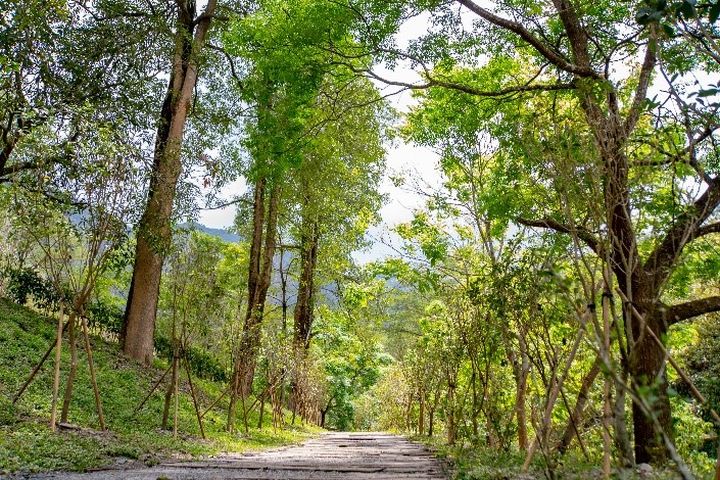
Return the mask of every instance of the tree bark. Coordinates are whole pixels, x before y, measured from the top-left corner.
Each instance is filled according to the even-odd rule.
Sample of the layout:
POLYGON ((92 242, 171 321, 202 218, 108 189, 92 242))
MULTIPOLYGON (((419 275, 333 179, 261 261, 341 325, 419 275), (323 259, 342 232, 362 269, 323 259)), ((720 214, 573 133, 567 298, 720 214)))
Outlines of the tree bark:
POLYGON ((238 396, 245 398, 251 391, 257 354, 261 339, 261 327, 267 294, 271 281, 276 242, 279 195, 279 186, 273 185, 270 190, 267 212, 267 223, 265 219, 265 202, 266 178, 261 178, 256 181, 254 196, 253 217, 253 233, 251 242, 248 281, 248 303, 240 341, 234 363, 230 403, 228 411, 228 430, 233 431, 235 409, 238 396), (263 228, 266 224, 266 229, 263 249, 263 228))
POLYGON ((198 77, 198 57, 204 45, 216 5, 217 0, 209 0, 204 13, 195 19, 195 2, 190 0, 178 1, 178 15, 175 51, 172 70, 157 129, 153 167, 146 207, 139 223, 133 273, 121 336, 121 342, 124 354, 148 366, 153 358, 155 321, 161 276, 165 254, 171 242, 171 220, 178 179, 182 169, 181 150, 190 104, 198 77))
POLYGON ((178 381, 179 372, 177 358, 176 354, 174 352, 172 363, 172 370, 171 381, 166 391, 165 396, 163 411, 162 424, 162 429, 164 430, 168 429, 168 425, 170 410, 171 405, 173 396, 176 389, 176 385, 178 381))
POLYGON ((62 408, 61 411, 60 422, 65 424, 68 420, 68 414, 73 392, 74 382, 76 376, 78 361, 78 357, 76 335, 76 314, 74 311, 70 314, 68 330, 68 340, 70 351, 70 368, 66 382, 62 408))
MULTIPOLYGON (((294 325, 293 332, 293 345, 299 366, 305 361, 307 350, 309 349, 313 319, 314 301, 314 276, 317 262, 318 240, 318 223, 304 218, 302 228, 300 251, 301 272, 299 280, 297 296, 293 314, 294 325)), ((304 382, 293 381, 291 386, 293 396, 298 403, 302 404, 303 393, 301 389, 304 382)))
POLYGON ((301 273, 299 281, 297 299, 294 311, 294 342, 297 347, 305 350, 309 349, 313 319, 314 297, 314 274, 316 268, 319 236, 317 221, 304 221, 303 232, 301 238, 301 273))
POLYGON ((241 370, 240 381, 240 392, 245 398, 251 391, 257 354, 261 338, 260 336, 265 304, 272 277, 273 263, 276 244, 279 195, 278 186, 273 186, 270 191, 267 218, 267 222, 260 274, 252 301, 248 303, 248 308, 243 331, 243 340, 240 345, 239 366, 241 370))
MULTIPOLYGON (((648 333, 641 334, 642 326, 639 321, 634 321, 632 325, 633 335, 637 340, 630 352, 629 365, 629 372, 632 379, 636 384, 636 389, 643 395, 651 395, 656 399, 650 404, 651 412, 645 412, 637 402, 633 402, 633 428, 635 436, 635 462, 640 463, 650 463, 666 458, 667 451, 662 438, 653 421, 652 416, 656 417, 661 428, 672 438, 674 434, 668 392, 668 384, 665 369, 665 358, 662 350, 648 333)), ((656 316, 645 314, 647 326, 661 339, 665 338, 668 329, 661 325, 656 316)))

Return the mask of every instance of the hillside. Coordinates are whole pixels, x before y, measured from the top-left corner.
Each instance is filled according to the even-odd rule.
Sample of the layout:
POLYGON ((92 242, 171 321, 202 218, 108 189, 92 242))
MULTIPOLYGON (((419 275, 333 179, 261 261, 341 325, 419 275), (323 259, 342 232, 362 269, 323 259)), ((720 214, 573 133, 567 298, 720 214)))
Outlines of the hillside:
MULTIPOLYGON (((251 428, 247 436, 231 435, 224 431, 227 404, 221 402, 203 418, 207 440, 201 439, 187 384, 182 376, 178 436, 160 429, 164 391, 157 391, 138 414, 132 413, 166 369, 165 363, 157 360, 151 369, 142 369, 120 355, 116 344, 107 342, 98 336, 92 336, 93 352, 108 431, 98 431, 98 421, 84 351, 80 349, 78 372, 73 399, 70 409, 69 422, 79 428, 52 433, 48 427, 51 400, 52 356, 15 407, 10 401, 54 338, 55 321, 4 299, 0 299, 0 434, 0 474, 21 471, 70 470, 82 471, 104 467, 127 466, 136 463, 152 464, 169 457, 189 458, 216 454, 225 451, 242 451, 297 442, 315 433, 310 427, 296 427, 273 431, 269 415, 265 415, 263 429, 251 428)), ((203 409, 221 394, 224 385, 193 378, 194 385, 199 386, 200 403, 203 409)), ((69 363, 69 353, 63 348, 63 382, 69 363)), ((249 424, 256 427, 258 422, 256 410, 249 415, 249 424)), ((60 393, 64 392, 64 383, 60 384, 60 393)))

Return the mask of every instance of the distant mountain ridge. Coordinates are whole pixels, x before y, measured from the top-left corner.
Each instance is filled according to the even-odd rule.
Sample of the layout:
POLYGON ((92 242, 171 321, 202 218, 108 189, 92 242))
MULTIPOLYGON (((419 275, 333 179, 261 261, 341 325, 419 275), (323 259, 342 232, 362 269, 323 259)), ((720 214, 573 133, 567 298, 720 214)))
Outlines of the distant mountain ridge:
POLYGON ((197 230, 212 236, 219 238, 224 241, 231 243, 235 243, 240 241, 240 236, 235 233, 231 232, 227 230, 223 229, 208 227, 200 223, 196 222, 181 224, 179 228, 183 228, 191 230, 197 230))

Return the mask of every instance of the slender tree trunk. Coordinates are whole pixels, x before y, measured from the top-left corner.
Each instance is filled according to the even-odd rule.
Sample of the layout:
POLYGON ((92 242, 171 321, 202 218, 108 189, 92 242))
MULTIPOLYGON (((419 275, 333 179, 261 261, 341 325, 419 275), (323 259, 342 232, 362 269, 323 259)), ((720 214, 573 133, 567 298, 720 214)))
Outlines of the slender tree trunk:
POLYGON ((623 370, 620 374, 620 380, 616 379, 615 390, 615 396, 613 402, 614 438, 613 438, 616 451, 621 465, 625 467, 632 467, 634 463, 634 457, 633 450, 627 428, 626 421, 626 388, 628 376, 627 368, 623 368, 623 370))
POLYGON ((332 407, 332 398, 328 403, 325 408, 321 409, 319 413, 320 413, 319 423, 321 428, 324 428, 326 424, 327 413, 329 412, 332 407))
POLYGON ((527 383, 530 367, 530 361, 527 352, 527 346, 524 335, 519 330, 515 335, 518 341, 518 351, 516 352, 508 334, 504 334, 503 337, 508 358, 512 367, 516 388, 516 393, 514 409, 517 422, 518 430, 517 435, 518 447, 521 452, 527 450, 529 441, 528 442, 527 395, 527 383))
POLYGON ((439 399, 439 392, 435 391, 433 395, 433 401, 430 407, 428 418, 428 437, 432 437, 434 433, 434 423, 435 413, 438 405, 439 399))
MULTIPOLYGON (((300 260, 301 264, 301 270, 296 301, 293 314, 294 327, 293 332, 293 344, 298 365, 303 365, 305 361, 310 342, 313 319, 314 301, 314 276, 317 262, 318 240, 318 227, 317 222, 304 219, 302 227, 300 260)), ((293 396, 299 401, 303 396, 301 389, 305 382, 293 381, 291 386, 293 396)))
POLYGON ((271 281, 276 243, 278 208, 280 191, 278 185, 273 185, 270 190, 267 212, 267 222, 265 220, 265 200, 266 180, 260 177, 255 184, 253 215, 253 234, 251 243, 248 282, 248 304, 240 341, 234 362, 230 404, 228 412, 228 430, 232 432, 238 395, 244 400, 251 391, 257 354, 261 340, 261 329, 266 298, 271 281), (263 246, 263 228, 267 223, 264 238, 264 249, 263 246))
POLYGON ((203 15, 195 19, 195 2, 191 0, 179 1, 175 51, 172 70, 158 125, 154 155, 154 162, 146 206, 139 224, 133 273, 121 336, 121 342, 124 354, 146 365, 151 364, 154 347, 154 330, 161 275, 165 254, 171 242, 171 217, 178 179, 182 169, 181 150, 190 104, 197 81, 198 72, 197 59, 202 50, 216 5, 217 0, 209 0, 203 15))
POLYGON ((91 385, 93 390, 100 429, 105 430, 106 428, 101 398, 96 376, 96 372, 92 350, 86 321, 84 311, 81 311, 81 315, 79 317, 83 333, 86 353, 87 357, 91 385))
POLYGON ((598 354, 590 369, 585 375, 582 380, 575 405, 565 428, 563 436, 557 446, 557 449, 560 454, 564 454, 570 446, 574 437, 580 433, 578 430, 582 423, 582 419, 585 408, 589 399, 589 392, 593 385, 600 371, 602 363, 602 358, 598 354))
MULTIPOLYGON (((35 378, 37 374, 49 357, 52 352, 56 346, 56 341, 54 340, 49 346, 45 353, 41 359, 36 365, 31 372, 26 380, 18 391, 14 396, 12 400, 13 405, 17 403, 25 391, 35 378)), ((68 327, 68 323, 66 322, 63 327, 63 331, 68 327)), ((62 330, 61 333, 62 336, 62 330)))
MULTIPOLYGON (((612 453, 611 449, 612 445, 611 434, 612 413, 611 400, 611 379, 606 376, 603 388, 603 430, 602 434, 603 442, 603 477, 609 480, 611 472, 611 457, 612 453)), ((611 359, 611 324, 610 320, 611 312, 610 296, 612 292, 611 288, 606 282, 604 294, 602 298, 603 340, 602 355, 604 364, 609 366, 611 359)), ((605 276, 606 279, 610 277, 609 271, 605 276)))
POLYGON ((263 426, 263 421, 265 406, 265 395, 263 394, 260 399, 260 406, 258 424, 258 429, 261 429, 263 426))
POLYGON ((172 370, 171 381, 166 391, 163 411, 162 426, 164 430, 168 429, 169 414, 173 396, 176 389, 176 385, 178 381, 178 375, 179 375, 177 358, 175 354, 173 354, 172 366, 172 370))
MULTIPOLYGON (((478 414, 480 413, 478 408, 479 402, 477 388, 477 368, 475 360, 471 360, 471 369, 472 371, 470 380, 470 384, 472 395, 471 420, 473 436, 477 441, 479 434, 479 429, 478 414)), ((494 446, 490 429, 488 429, 488 443, 491 448, 494 446)))
POLYGON ((425 418, 425 404, 426 396, 424 390, 420 388, 419 397, 419 408, 418 431, 418 435, 424 435, 425 431, 425 424, 424 426, 425 418))
POLYGON ((62 347, 62 337, 64 318, 64 312, 63 307, 61 304, 58 320, 55 350, 55 357, 52 394, 51 411, 50 427, 52 431, 56 431, 57 400, 58 398, 60 379, 60 370, 62 347))
POLYGON ((446 413, 447 419, 447 441, 448 445, 454 445, 457 437, 457 431, 455 409, 455 399, 456 387, 454 383, 450 382, 449 381, 447 391, 447 409, 446 413))
POLYGON ((66 423, 68 420, 68 414, 73 392, 74 381, 76 376, 78 362, 78 358, 76 334, 76 314, 74 311, 70 314, 68 330, 68 341, 70 349, 71 360, 70 361, 70 369, 67 377, 60 420, 61 423, 66 423))
POLYGON ((188 360, 185 348, 183 348, 182 351, 183 362, 185 366, 185 369, 187 376, 191 394, 200 432, 203 439, 207 438, 206 437, 202 420, 202 416, 200 411, 200 407, 199 403, 192 380, 192 374, 188 360))

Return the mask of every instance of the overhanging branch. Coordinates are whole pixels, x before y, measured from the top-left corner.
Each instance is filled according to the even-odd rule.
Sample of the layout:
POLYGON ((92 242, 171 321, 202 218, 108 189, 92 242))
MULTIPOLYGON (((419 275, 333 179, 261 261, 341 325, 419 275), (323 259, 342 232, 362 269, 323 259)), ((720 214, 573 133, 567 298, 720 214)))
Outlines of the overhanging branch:
POLYGON ((667 307, 665 313, 665 318, 668 325, 672 325, 681 321, 709 313, 720 311, 720 296, 713 296, 697 300, 690 301, 667 307))
POLYGON ((589 231, 581 227, 571 227, 563 224, 553 219, 547 218, 536 220, 527 219, 519 217, 515 219, 520 224, 531 227, 544 228, 554 230, 560 233, 569 234, 575 236, 599 256, 603 257, 603 249, 598 239, 589 231))
POLYGON ((575 84, 571 82, 561 83, 548 83, 526 84, 502 88, 497 90, 481 90, 468 85, 453 82, 426 76, 425 81, 421 83, 412 83, 389 79, 377 74, 371 70, 365 69, 359 69, 348 63, 341 63, 355 73, 362 74, 390 86, 395 86, 413 90, 423 90, 435 87, 441 87, 465 93, 473 96, 493 98, 496 97, 505 97, 511 95, 529 92, 560 91, 565 90, 571 90, 575 88, 575 84))
POLYGON ((600 78, 597 72, 589 68, 576 65, 570 62, 562 55, 553 49, 547 44, 536 37, 520 23, 499 16, 470 0, 456 0, 462 5, 483 19, 492 24, 516 34, 522 39, 529 44, 550 62, 565 71, 572 73, 581 77, 600 78))

